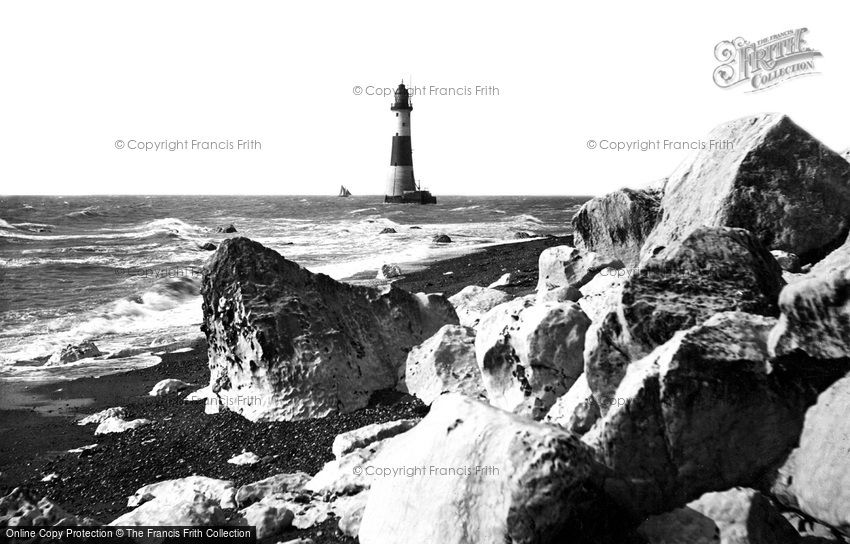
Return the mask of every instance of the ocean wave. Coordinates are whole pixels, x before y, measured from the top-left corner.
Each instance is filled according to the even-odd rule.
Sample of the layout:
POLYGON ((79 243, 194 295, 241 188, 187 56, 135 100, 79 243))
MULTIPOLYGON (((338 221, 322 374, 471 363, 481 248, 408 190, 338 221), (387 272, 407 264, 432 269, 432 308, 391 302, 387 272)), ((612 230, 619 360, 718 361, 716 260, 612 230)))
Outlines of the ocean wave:
POLYGON ((30 364, 21 365, 19 361, 10 361, 0 365, 0 381, 62 381, 85 377, 98 377, 121 372, 149 367, 161 363, 161 357, 150 354, 142 354, 134 356, 112 359, 88 358, 65 364, 46 366, 38 366, 30 364))
POLYGON ((211 232, 209 228, 191 224, 176 218, 164 218, 146 222, 142 224, 119 229, 113 228, 105 228, 93 233, 71 234, 45 234, 29 229, 22 231, 0 219, 0 228, 7 228, 3 225, 8 225, 8 230, 0 230, 0 237, 13 238, 25 240, 53 240, 57 241, 99 239, 103 240, 161 238, 178 238, 189 241, 195 241, 200 237, 206 237, 211 232))
POLYGON ((15 227, 4 220, 0 218, 0 228, 13 230, 17 230, 16 227, 15 227))
POLYGON ((172 309, 188 300, 199 296, 200 284, 200 279, 191 277, 180 277, 176 278, 164 278, 155 282, 153 286, 141 293, 129 296, 114 302, 102 310, 100 317, 107 318, 117 318, 147 315, 151 312, 159 312, 172 309))
POLYGON ((24 222, 22 223, 14 223, 12 226, 18 229, 27 230, 33 232, 49 232, 56 227, 53 225, 41 223, 32 223, 24 222))
POLYGON ((101 206, 90 206, 83 209, 67 213, 65 216, 71 218, 83 218, 100 217, 104 215, 102 212, 98 211, 101 206))
POLYGON ((521 214, 510 219, 520 222, 525 223, 543 224, 544 222, 536 216, 529 214, 521 214))
POLYGON ((196 336, 201 315, 200 278, 181 277, 177 278, 164 278, 130 296, 109 302, 93 310, 79 314, 65 315, 49 321, 29 321, 18 329, 4 331, 2 338, 27 338, 25 343, 14 343, 0 353, 0 360, 7 361, 33 360, 51 355, 67 344, 77 344, 86 340, 94 341, 104 353, 114 353, 116 343, 123 347, 132 346, 142 347, 152 345, 159 338, 166 336, 171 339, 196 336))
POLYGON ((469 206, 464 206, 451 209, 448 211, 463 211, 472 210, 480 208, 480 205, 473 205, 469 206))
POLYGON ((350 211, 349 214, 354 214, 363 212, 368 211, 377 211, 377 208, 373 207, 368 207, 370 208, 363 208, 350 211))

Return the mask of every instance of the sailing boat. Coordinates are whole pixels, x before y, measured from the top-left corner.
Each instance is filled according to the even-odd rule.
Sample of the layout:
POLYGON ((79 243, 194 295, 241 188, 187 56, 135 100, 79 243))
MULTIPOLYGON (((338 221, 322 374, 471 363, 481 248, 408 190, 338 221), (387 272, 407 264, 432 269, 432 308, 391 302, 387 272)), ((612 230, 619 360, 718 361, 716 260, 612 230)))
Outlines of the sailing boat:
POLYGON ((351 193, 348 189, 343 186, 340 187, 339 197, 350 197, 351 193))

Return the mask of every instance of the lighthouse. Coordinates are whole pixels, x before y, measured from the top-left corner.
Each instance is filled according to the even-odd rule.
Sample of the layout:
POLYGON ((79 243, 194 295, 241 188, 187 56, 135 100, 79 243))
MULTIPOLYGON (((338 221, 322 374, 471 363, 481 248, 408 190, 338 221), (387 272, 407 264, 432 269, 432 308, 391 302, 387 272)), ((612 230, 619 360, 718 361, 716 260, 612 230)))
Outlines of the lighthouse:
POLYGON ((385 203, 406 203, 435 204, 437 199, 428 192, 422 190, 416 185, 413 168, 410 119, 413 108, 409 92, 402 81, 394 93, 394 100, 390 108, 394 115, 395 119, 390 161, 390 168, 387 181, 385 195, 385 203))

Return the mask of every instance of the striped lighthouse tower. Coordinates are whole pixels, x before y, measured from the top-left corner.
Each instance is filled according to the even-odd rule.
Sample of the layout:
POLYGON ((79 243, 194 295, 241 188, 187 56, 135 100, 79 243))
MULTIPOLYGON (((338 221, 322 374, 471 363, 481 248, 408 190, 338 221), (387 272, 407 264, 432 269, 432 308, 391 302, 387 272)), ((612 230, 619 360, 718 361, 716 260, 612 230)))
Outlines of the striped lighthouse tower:
POLYGON ((412 108, 409 91, 401 82, 394 94, 394 100, 390 108, 395 116, 395 132, 392 138, 392 143, 390 167, 385 194, 385 203, 418 203, 423 204, 436 203, 436 199, 429 192, 419 190, 415 181, 413 169, 410 121, 412 108))

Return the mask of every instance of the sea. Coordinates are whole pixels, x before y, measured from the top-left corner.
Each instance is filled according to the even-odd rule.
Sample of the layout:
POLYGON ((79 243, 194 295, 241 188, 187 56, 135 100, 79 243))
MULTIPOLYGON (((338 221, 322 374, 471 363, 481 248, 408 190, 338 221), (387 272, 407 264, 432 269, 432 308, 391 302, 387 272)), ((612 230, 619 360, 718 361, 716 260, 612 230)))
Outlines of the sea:
POLYGON ((325 197, 312 196, 0 196, 0 380, 60 380, 99 375, 157 364, 162 353, 178 350, 200 337, 201 311, 200 283, 204 263, 213 253, 200 247, 207 242, 217 243, 229 236, 246 236, 261 243, 314 272, 321 272, 340 280, 373 273, 384 264, 398 264, 404 272, 426 263, 491 245, 516 241, 516 233, 524 232, 534 236, 570 234, 570 219, 588 197, 456 196, 440 197, 437 206, 384 204, 380 196, 325 197), (63 364, 48 360, 64 346, 92 340, 104 355, 63 364), (437 244, 431 240, 437 234, 449 234, 452 244, 437 244), (219 233, 218 229, 233 224, 238 231, 234 234, 219 233), (393 228, 396 234, 379 234, 385 228, 393 228))

